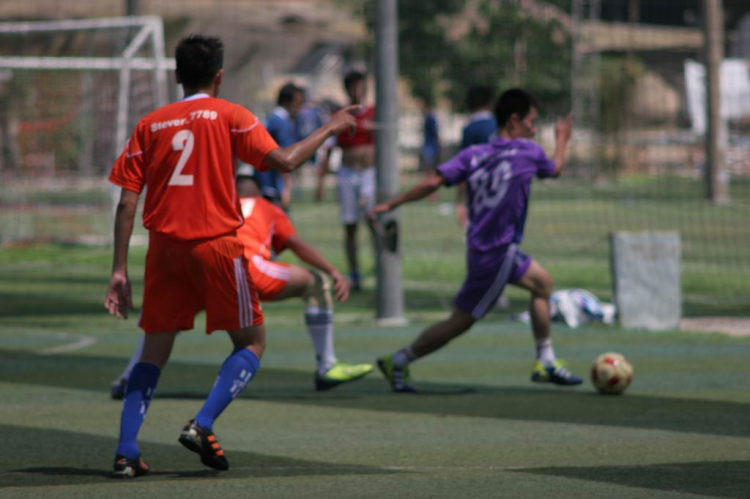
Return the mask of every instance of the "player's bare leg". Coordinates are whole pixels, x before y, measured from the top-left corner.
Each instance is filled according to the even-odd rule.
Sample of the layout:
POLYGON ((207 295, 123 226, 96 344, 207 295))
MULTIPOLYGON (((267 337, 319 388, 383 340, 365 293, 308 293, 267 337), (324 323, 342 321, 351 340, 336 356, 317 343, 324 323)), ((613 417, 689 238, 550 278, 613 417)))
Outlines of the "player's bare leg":
POLYGON ((143 348, 141 353, 140 362, 154 365, 160 369, 163 369, 169 359, 177 334, 176 332, 166 333, 158 333, 144 334, 144 341, 143 348))
POLYGON ((425 356, 441 348, 454 339, 469 330, 476 321, 472 315, 455 308, 450 317, 434 324, 425 329, 413 343, 391 355, 378 359, 378 366, 390 384, 393 391, 398 392, 416 392, 415 387, 411 385, 408 365, 417 359, 425 356))
POLYGON ((551 323, 550 298, 552 293, 553 283, 551 275, 537 262, 534 259, 522 278, 512 284, 531 291, 530 308, 530 313, 532 325, 532 331, 536 344, 537 360, 532 371, 532 381, 541 382, 551 382, 562 385, 576 385, 582 383, 582 379, 574 375, 557 360, 552 344, 551 333, 551 323))
POLYGON ((414 360, 425 356, 439 349, 457 337, 469 330, 476 321, 474 317, 469 314, 458 309, 454 308, 451 315, 446 320, 438 322, 425 329, 415 341, 410 346, 414 356, 414 360))
POLYGON ((358 223, 353 223, 351 224, 345 224, 344 228, 345 232, 345 251, 350 271, 351 289, 358 292, 361 288, 361 276, 359 266, 357 248, 357 233, 358 223))
POLYGON ((511 284, 524 288, 531 292, 530 307, 529 309, 532 323, 532 330, 534 337, 537 341, 542 341, 550 338, 551 321, 550 302, 553 286, 553 281, 549 273, 536 261, 533 259, 531 264, 520 280, 511 284))
POLYGON ((246 349, 254 353, 259 360, 264 352, 266 344, 266 327, 264 323, 259 325, 227 331, 235 349, 246 349))

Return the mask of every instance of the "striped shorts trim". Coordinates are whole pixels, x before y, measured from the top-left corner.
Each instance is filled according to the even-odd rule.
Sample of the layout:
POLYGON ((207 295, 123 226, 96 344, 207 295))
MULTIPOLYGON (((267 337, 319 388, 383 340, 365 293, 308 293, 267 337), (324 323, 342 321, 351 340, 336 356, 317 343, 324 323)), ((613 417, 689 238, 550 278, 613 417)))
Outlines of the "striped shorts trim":
POLYGON ((253 314, 252 303, 249 286, 247 280, 246 274, 241 256, 234 259, 234 265, 237 294, 240 328, 250 327, 253 321, 253 314))
POLYGON ((472 316, 477 319, 481 318, 488 312, 489 308, 496 302, 508 280, 515 260, 517 248, 515 244, 511 244, 508 248, 504 261, 493 283, 487 292, 472 312, 472 316))

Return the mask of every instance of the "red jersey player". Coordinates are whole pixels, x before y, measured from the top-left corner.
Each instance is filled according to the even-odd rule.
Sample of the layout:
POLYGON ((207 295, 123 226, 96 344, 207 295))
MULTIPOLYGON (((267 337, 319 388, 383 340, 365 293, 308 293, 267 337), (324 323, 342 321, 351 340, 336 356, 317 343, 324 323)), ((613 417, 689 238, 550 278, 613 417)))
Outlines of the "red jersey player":
POLYGON ((185 98, 155 111, 141 119, 111 173, 110 181, 123 188, 115 219, 114 263, 105 305, 111 314, 125 318, 132 307, 131 287, 127 271, 127 254, 140 192, 148 186, 143 215, 144 226, 149 230, 149 245, 146 261, 143 306, 139 324, 146 334, 140 362, 134 366, 125 393, 114 471, 114 477, 135 477, 149 472, 137 446, 137 437, 162 369, 167 362, 178 331, 192 329, 195 314, 205 308, 207 334, 217 329, 227 330, 235 349, 222 365, 216 382, 201 410, 184 428, 179 439, 184 446, 199 454, 204 465, 223 471, 230 466, 212 429, 214 420, 245 387, 258 370, 266 335, 262 312, 237 233, 243 222, 234 185, 234 155, 249 163, 288 172, 305 162, 326 139, 354 126, 354 117, 342 112, 306 140, 286 148, 279 148, 257 118, 243 107, 216 98, 222 81, 223 45, 218 38, 193 35, 180 41, 175 53, 177 82, 183 86, 185 98))
MULTIPOLYGON (((353 290, 359 290, 361 278, 357 250, 357 226, 365 211, 374 206, 376 191, 376 174, 374 165, 375 147, 373 128, 375 117, 375 109, 371 106, 363 106, 355 115, 357 126, 355 133, 341 133, 336 138, 336 143, 342 150, 341 165, 337 174, 338 194, 341 221, 344 226, 346 254, 349 266, 353 290)), ((361 105, 365 103, 366 87, 366 75, 358 71, 351 71, 344 77, 344 86, 352 105, 361 105)), ((322 198, 324 177, 328 172, 330 153, 323 161, 319 177, 318 198, 322 198)))
MULTIPOLYGON (((261 301, 279 301, 298 296, 305 301, 305 320, 314 348, 318 365, 315 380, 316 390, 328 390, 341 384, 357 380, 373 371, 372 364, 360 364, 354 365, 338 362, 335 354, 333 336, 333 298, 330 285, 320 271, 329 275, 333 280, 333 290, 338 301, 343 302, 348 298, 349 283, 335 267, 323 257, 321 253, 299 236, 285 212, 277 206, 263 198, 260 181, 250 166, 244 165, 238 169, 236 186, 245 222, 237 234, 244 247, 244 254, 249 263, 250 273, 261 301), (287 249, 291 250, 297 257, 317 270, 271 260, 271 249, 277 254, 287 249)), ((132 368, 139 361, 143 343, 143 339, 125 370, 112 386, 112 398, 119 399, 123 397, 132 368)))

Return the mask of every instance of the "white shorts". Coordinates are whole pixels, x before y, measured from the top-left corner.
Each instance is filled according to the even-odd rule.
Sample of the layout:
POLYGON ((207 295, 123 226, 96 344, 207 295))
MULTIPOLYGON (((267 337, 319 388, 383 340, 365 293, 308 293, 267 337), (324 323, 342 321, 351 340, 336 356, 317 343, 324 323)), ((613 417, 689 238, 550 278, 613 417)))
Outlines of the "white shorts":
POLYGON ((376 175, 374 166, 361 169, 354 169, 342 164, 338 173, 338 190, 340 207, 341 213, 340 214, 342 223, 348 225, 357 223, 363 217, 364 213, 375 205, 376 187, 376 175))

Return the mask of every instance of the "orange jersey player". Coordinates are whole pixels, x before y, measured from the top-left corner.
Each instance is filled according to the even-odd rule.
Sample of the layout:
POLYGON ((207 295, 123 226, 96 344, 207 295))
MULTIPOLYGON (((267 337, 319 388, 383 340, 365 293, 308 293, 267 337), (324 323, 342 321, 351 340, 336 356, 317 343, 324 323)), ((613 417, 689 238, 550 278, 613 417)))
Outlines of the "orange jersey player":
POLYGON ((354 126, 354 119, 345 112, 305 140, 288 148, 279 148, 256 117, 242 107, 216 98, 223 78, 223 44, 218 38, 192 35, 180 41, 175 53, 177 82, 183 86, 185 99, 163 107, 141 119, 112 171, 110 181, 123 188, 116 214, 114 260, 105 306, 112 315, 125 318, 132 307, 131 286, 127 271, 127 254, 140 192, 147 187, 143 221, 150 234, 144 280, 145 286, 140 327, 146 332, 140 361, 134 366, 125 393, 113 477, 132 477, 148 474, 150 469, 140 457, 137 436, 163 368, 168 361, 177 331, 192 329, 195 314, 205 309, 207 334, 217 329, 227 330, 235 349, 222 366, 218 378, 199 413, 184 427, 179 442, 200 455, 202 464, 223 471, 230 466, 212 430, 214 420, 248 384, 257 371, 264 348, 266 333, 259 301, 237 233, 243 222, 234 185, 234 158, 287 173, 306 161, 326 139, 354 126))
MULTIPOLYGON (((261 301, 280 301, 295 297, 301 298, 305 303, 304 318, 314 347, 317 364, 315 383, 317 391, 328 390, 341 384, 357 380, 374 370, 371 364, 349 364, 338 361, 335 353, 333 333, 333 293, 340 303, 348 298, 349 284, 342 274, 312 246, 300 237, 285 212, 262 197, 261 182, 250 166, 245 165, 238 170, 237 190, 245 223, 236 233, 244 248, 244 254, 249 263, 250 273, 261 301), (313 268, 307 269, 300 266, 271 260, 271 252, 278 254, 288 249, 298 257, 313 268), (323 274, 327 274, 333 279, 333 291, 323 274)), ((123 397, 131 369, 139 360, 142 345, 135 352, 124 372, 112 385, 112 397, 118 399, 123 397)))

